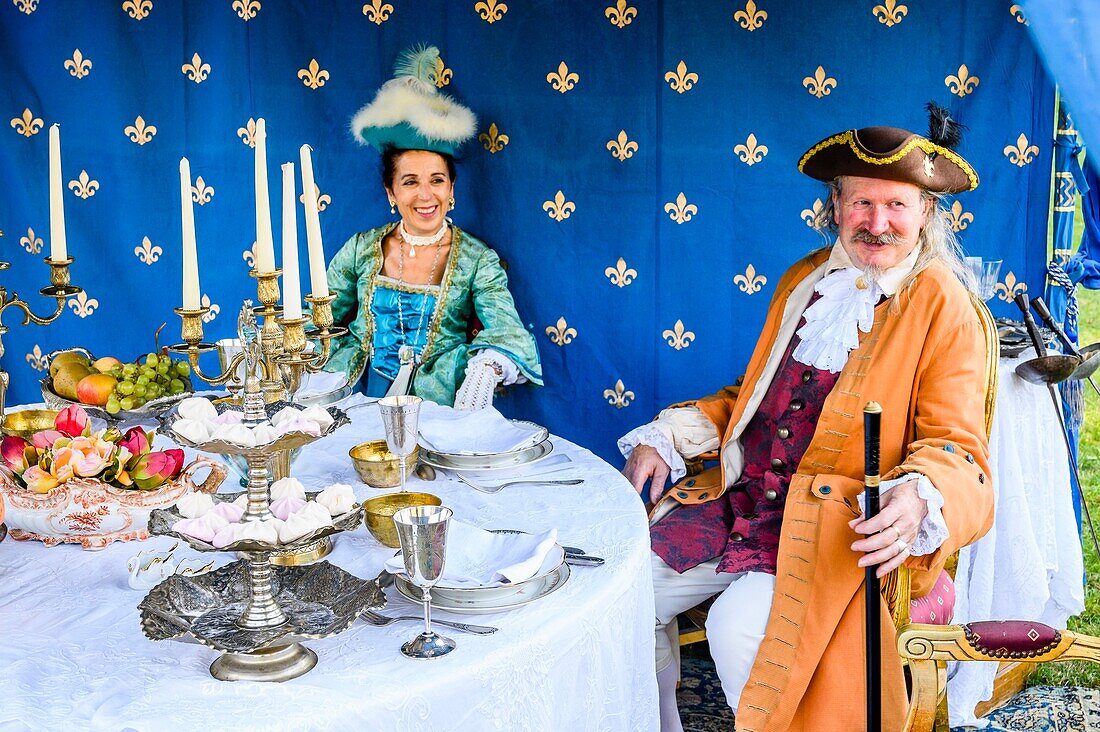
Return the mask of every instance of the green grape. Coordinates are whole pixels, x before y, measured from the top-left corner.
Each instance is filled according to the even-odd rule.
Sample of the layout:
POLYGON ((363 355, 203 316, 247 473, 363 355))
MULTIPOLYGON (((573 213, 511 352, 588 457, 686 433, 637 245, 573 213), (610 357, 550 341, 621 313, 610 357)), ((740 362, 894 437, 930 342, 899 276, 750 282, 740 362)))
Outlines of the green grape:
POLYGON ((145 397, 149 400, 157 399, 163 392, 163 388, 158 384, 150 384, 147 388, 145 397))
POLYGON ((136 384, 141 385, 145 385, 149 383, 152 379, 147 375, 143 373, 136 378, 136 384))
POLYGON ((125 378, 130 379, 136 374, 138 369, 137 365, 129 363, 122 366, 122 373, 125 378))
POLYGON ((182 380, 175 378, 177 379, 172 379, 169 385, 169 393, 174 394, 172 395, 183 393, 185 390, 185 386, 182 380))
POLYGON ((136 398, 140 398, 145 396, 148 390, 148 386, 139 382, 134 387, 132 391, 132 395, 136 398))
POLYGON ((117 379, 122 377, 123 369, 122 365, 115 365, 109 370, 109 374, 117 379))
POLYGON ((190 373, 190 365, 186 362, 181 361, 175 363, 175 369, 176 373, 180 376, 188 376, 190 373))
POLYGON ((115 414, 119 412, 121 408, 120 401, 113 398, 109 398, 105 406, 106 410, 109 414, 115 414))
POLYGON ((135 405, 135 401, 133 397, 129 396, 123 398, 118 402, 122 410, 129 411, 133 409, 135 405))
POLYGON ((159 362, 158 356, 154 353, 148 353, 145 358, 144 363, 145 366, 156 367, 159 362))
POLYGON ((162 359, 156 366, 156 370, 158 374, 163 375, 168 373, 170 367, 170 363, 162 359))
POLYGON ((132 394, 136 385, 131 381, 125 380, 117 383, 115 389, 118 394, 125 396, 132 394))
POLYGON ((134 409, 139 408, 144 405, 148 401, 142 397, 136 397, 134 403, 134 409))

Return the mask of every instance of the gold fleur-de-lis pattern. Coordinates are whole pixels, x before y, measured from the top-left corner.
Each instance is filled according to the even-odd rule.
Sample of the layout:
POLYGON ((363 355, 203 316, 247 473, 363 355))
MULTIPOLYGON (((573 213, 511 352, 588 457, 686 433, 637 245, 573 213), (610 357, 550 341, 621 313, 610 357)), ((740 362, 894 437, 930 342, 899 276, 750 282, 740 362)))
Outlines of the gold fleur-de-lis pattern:
POLYGON ((682 321, 678 319, 672 329, 663 330, 662 337, 670 347, 676 350, 681 350, 687 348, 695 339, 695 333, 686 329, 682 321))
POLYGON ((139 21, 143 20, 148 17, 153 8, 153 4, 152 0, 125 0, 122 4, 122 8, 130 18, 139 21))
POLYGON ((813 203, 809 208, 801 210, 800 216, 807 226, 813 228, 817 217, 824 208, 824 202, 819 198, 815 198, 813 203))
POLYGON ((557 321, 555 325, 546 327, 545 332, 551 342, 560 347, 564 346, 572 342, 577 335, 576 329, 569 326, 564 316, 561 316, 557 321))
POLYGON ((576 207, 575 203, 568 200, 562 190, 558 190, 552 200, 548 200, 543 203, 543 210, 547 212, 548 216, 556 221, 561 221, 568 218, 575 211, 576 207))
POLYGON ((377 25, 380 25, 390 18, 391 13, 394 11, 394 6, 381 0, 373 0, 369 3, 363 5, 362 12, 369 20, 377 25))
POLYGON ((99 301, 89 296, 87 291, 82 291, 78 294, 70 298, 67 304, 74 314, 83 319, 92 315, 99 308, 99 301))
POLYGON ((561 61, 556 71, 552 71, 546 75, 546 80, 552 88, 564 94, 573 89, 580 79, 579 75, 575 72, 571 72, 565 61, 561 61))
POLYGON ((100 186, 99 182, 91 178, 86 170, 81 170, 77 179, 68 181, 68 188, 77 196, 84 199, 94 196, 100 186))
POLYGON ((235 0, 232 4, 232 8, 243 21, 247 22, 257 16, 262 7, 260 0, 235 0))
POLYGON ((474 5, 474 7, 481 19, 491 24, 501 20, 508 11, 508 7, 505 3, 498 0, 481 0, 474 5))
MULTIPOLYGON (((325 211, 331 202, 332 200, 330 195, 326 193, 322 193, 318 185, 315 182, 314 188, 316 195, 317 207, 319 213, 325 211)), ((304 206, 305 200, 305 195, 304 193, 299 196, 299 200, 304 206)))
POLYGON ((620 288, 626 287, 632 283, 638 274, 637 270, 627 265, 626 261, 623 257, 619 257, 614 267, 607 267, 604 271, 604 275, 609 279, 610 283, 620 288))
POLYGON ((215 193, 215 189, 211 186, 207 185, 202 176, 198 176, 192 188, 192 201, 202 206, 211 201, 215 193))
POLYGON ((63 66, 74 78, 81 79, 88 75, 93 65, 91 60, 84 57, 79 48, 75 49, 71 58, 64 61, 63 66))
POLYGON ((309 88, 315 90, 325 85, 330 77, 330 73, 326 70, 321 68, 316 58, 312 58, 307 67, 299 70, 297 75, 304 85, 309 88))
POLYGON ((43 246, 43 242, 42 238, 37 236, 32 228, 28 228, 26 235, 20 238, 19 243, 23 249, 32 254, 37 254, 41 252, 43 246))
POLYGON ((754 165, 764 159, 770 151, 766 145, 759 144, 755 134, 750 133, 744 144, 739 144, 734 147, 734 152, 743 163, 750 166, 754 165))
POLYGON ((961 201, 956 200, 951 204, 950 208, 947 212, 947 218, 953 231, 957 233, 965 230, 974 220, 974 214, 964 211, 961 201))
POLYGON ((698 212, 698 208, 694 203, 688 203, 685 193, 681 191, 677 196, 674 202, 665 203, 664 210, 675 223, 682 224, 692 219, 698 212))
POLYGON ((884 0, 884 4, 876 5, 872 10, 873 14, 880 20, 878 21, 888 27, 892 27, 901 23, 903 19, 908 13, 908 7, 894 0, 884 0))
POLYGON ((664 76, 664 80, 669 84, 670 88, 678 93, 682 94, 692 89, 699 80, 699 74, 689 71, 685 61, 680 60, 675 70, 667 72, 664 76))
POLYGON ((803 79, 802 83, 809 93, 818 98, 821 98, 830 94, 833 88, 837 87, 837 82, 835 78, 828 76, 823 67, 819 65, 812 76, 808 76, 803 79))
POLYGON ((604 399, 611 405, 619 409, 627 407, 635 398, 634 392, 626 389, 622 380, 618 379, 613 388, 604 390, 603 395, 604 399))
POLYGON ((633 156, 639 147, 637 142, 630 140, 625 130, 620 130, 616 139, 608 141, 606 147, 617 160, 624 161, 633 156))
POLYGON ((1012 16, 1019 24, 1028 25, 1029 23, 1024 13, 1022 6, 1018 4, 1012 4, 1009 8, 1009 12, 1012 16))
POLYGON ((1014 272, 1009 271, 1002 282, 998 282, 994 287, 994 292, 1000 300, 1011 303, 1018 294, 1027 292, 1027 287, 1026 283, 1017 280, 1014 272))
POLYGON ((632 23, 637 14, 637 8, 628 4, 627 0, 617 0, 616 4, 605 8, 604 15, 610 22, 614 26, 621 29, 632 23))
POLYGON ((245 145, 251 148, 255 148, 256 123, 254 118, 249 118, 245 126, 237 129, 237 135, 245 145))
POLYGON ((478 137, 484 148, 492 154, 502 151, 509 142, 509 136, 499 131, 497 123, 491 123, 487 132, 481 133, 478 137))
POLYGON ((37 8, 38 4, 38 0, 13 0, 13 3, 19 11, 28 15, 32 14, 37 8))
POLYGON ((744 8, 738 10, 733 14, 733 18, 739 25, 743 29, 747 31, 752 32, 762 27, 768 17, 768 13, 762 9, 758 9, 757 4, 752 0, 748 0, 744 8))
POLYGON ((438 57, 435 63, 435 84, 437 88, 442 88, 450 83, 453 73, 452 69, 446 67, 442 57, 438 57))
POLYGON ((44 371, 48 369, 49 365, 49 360, 47 355, 42 352, 39 345, 35 344, 31 353, 27 354, 25 358, 31 368, 37 371, 44 371))
POLYGON ((738 286, 739 290, 750 295, 758 293, 767 282, 767 278, 764 275, 758 274, 753 264, 749 263, 744 274, 737 274, 733 279, 734 283, 738 286))
POLYGON ((201 306, 204 308, 208 308, 208 310, 202 317, 203 323, 209 323, 216 319, 216 318, 220 312, 220 306, 215 303, 213 303, 207 294, 203 294, 201 298, 201 306))
POLYGON ((944 81, 949 90, 960 97, 964 97, 973 92, 980 83, 980 79, 976 75, 972 75, 966 64, 961 64, 955 74, 951 74, 946 77, 944 81))
POLYGON ((29 108, 25 108, 21 116, 10 119, 10 126, 20 134, 28 138, 38 133, 43 127, 44 123, 42 119, 35 116, 29 108))
POLYGON ((211 71, 211 66, 203 61, 197 51, 191 58, 190 62, 183 64, 181 68, 182 73, 190 80, 198 84, 204 81, 208 78, 211 71))
POLYGON ((1015 145, 1011 145, 1007 146, 1003 149, 1003 153, 1011 163, 1019 167, 1023 167, 1032 162, 1035 156, 1039 154, 1039 148, 1035 145, 1030 143, 1025 133, 1021 133, 1017 139, 1015 145))
POLYGON ((140 246, 134 248, 134 254, 140 261, 147 265, 151 265, 159 259, 162 253, 162 247, 153 244, 148 236, 144 236, 140 246))
POLYGON ((147 124, 143 117, 140 115, 136 117, 134 124, 124 128, 124 134, 133 142, 142 146, 151 141, 157 133, 156 126, 147 124))

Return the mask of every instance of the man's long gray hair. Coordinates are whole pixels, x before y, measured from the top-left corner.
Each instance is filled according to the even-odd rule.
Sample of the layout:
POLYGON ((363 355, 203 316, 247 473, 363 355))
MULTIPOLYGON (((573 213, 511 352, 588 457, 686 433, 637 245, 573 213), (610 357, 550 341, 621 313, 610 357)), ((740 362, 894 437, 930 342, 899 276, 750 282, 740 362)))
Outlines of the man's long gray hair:
MULTIPOLYGON (((930 202, 931 206, 926 226, 922 229, 918 239, 919 254, 912 272, 904 279, 899 288, 899 292, 908 288, 919 273, 935 260, 939 260, 972 292, 976 290, 975 279, 965 261, 961 247, 951 226, 948 212, 942 203, 943 195, 921 189, 922 201, 930 202)), ((842 194, 843 176, 827 184, 828 193, 824 205, 811 222, 816 230, 831 243, 839 229, 834 218, 835 202, 842 194)))

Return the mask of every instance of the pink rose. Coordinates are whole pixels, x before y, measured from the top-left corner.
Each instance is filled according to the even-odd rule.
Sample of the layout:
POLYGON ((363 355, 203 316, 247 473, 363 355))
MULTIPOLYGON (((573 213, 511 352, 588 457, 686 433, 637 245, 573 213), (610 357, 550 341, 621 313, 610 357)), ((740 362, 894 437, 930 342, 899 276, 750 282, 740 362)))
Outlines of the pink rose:
POLYGON ((76 437, 89 434, 91 427, 91 421, 84 409, 79 404, 73 404, 60 412, 55 419, 55 429, 71 437, 76 437))
POLYGON ((0 444, 0 454, 5 465, 17 474, 21 474, 29 467, 28 450, 33 454, 33 447, 24 438, 16 436, 5 436, 0 444))
POLYGON ((67 435, 57 430, 43 430, 33 434, 32 438, 34 447, 45 450, 52 448, 57 441, 61 439, 67 439, 67 435))
POLYGON ((144 432, 141 427, 135 426, 128 430, 116 444, 127 449, 131 455, 137 455, 149 451, 151 446, 152 441, 150 435, 144 432))

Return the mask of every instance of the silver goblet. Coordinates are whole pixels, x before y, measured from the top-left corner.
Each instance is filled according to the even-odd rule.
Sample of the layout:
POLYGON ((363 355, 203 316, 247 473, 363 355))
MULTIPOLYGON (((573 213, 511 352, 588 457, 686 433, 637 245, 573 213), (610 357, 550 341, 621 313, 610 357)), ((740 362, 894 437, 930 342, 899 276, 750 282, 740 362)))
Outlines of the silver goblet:
POLYGON ((404 492, 406 484, 406 457, 411 454, 417 445, 419 413, 422 402, 421 398, 409 395, 383 397, 378 403, 382 418, 388 450, 399 458, 400 474, 400 490, 404 492))
POLYGON ((442 574, 445 560, 446 533, 453 513, 449 508, 439 506, 415 506, 399 510, 393 516, 399 538, 405 570, 411 582, 420 589, 424 608, 425 629, 423 633, 402 645, 401 652, 410 658, 423 659, 439 657, 452 651, 457 646, 452 639, 434 633, 431 628, 430 591, 442 574))

